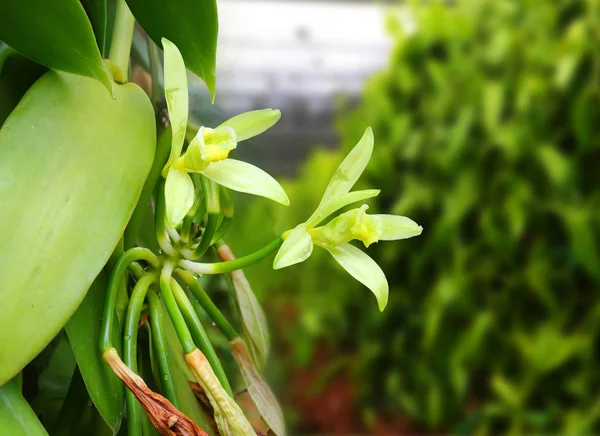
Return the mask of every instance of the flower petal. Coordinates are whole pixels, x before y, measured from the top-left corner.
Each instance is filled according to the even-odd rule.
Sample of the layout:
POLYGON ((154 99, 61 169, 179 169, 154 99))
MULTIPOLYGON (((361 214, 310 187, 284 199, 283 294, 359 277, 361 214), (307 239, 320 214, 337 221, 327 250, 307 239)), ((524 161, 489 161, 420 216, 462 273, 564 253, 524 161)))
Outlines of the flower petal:
POLYGON ((350 192, 333 199, 325 204, 320 205, 310 218, 307 220, 306 224, 307 228, 313 228, 330 215, 336 211, 350 204, 377 196, 381 191, 376 189, 372 189, 370 190, 365 190, 350 192))
POLYGON ((379 240, 394 240, 405 239, 420 235, 422 232, 423 228, 409 218, 402 216, 380 214, 378 215, 373 215, 380 218, 382 222, 382 236, 379 240))
POLYGON ((264 171, 248 163, 228 158, 218 162, 211 163, 205 170, 201 171, 202 174, 219 184, 236 191, 257 195, 271 199, 286 206, 290 204, 286 193, 280 185, 274 178, 264 171))
POLYGON ((274 260, 273 267, 275 269, 279 269, 305 261, 311 254, 313 249, 313 243, 310 234, 308 233, 304 224, 300 224, 289 233, 279 250, 274 260))
POLYGON ((377 300, 380 311, 383 311, 387 304, 389 291, 387 280, 383 272, 377 263, 365 253, 353 245, 347 244, 331 248, 327 249, 339 264, 352 276, 367 287, 374 293, 377 300))
POLYGON ((187 73, 185 65, 181 54, 175 44, 163 37, 162 42, 164 53, 164 85, 170 123, 172 128, 172 140, 171 151, 169 159, 163 170, 163 177, 166 177, 169 166, 180 156, 183 145, 187 127, 188 109, 188 96, 187 73))
POLYGON ((371 157, 374 143, 372 128, 368 127, 360 140, 343 161, 337 169, 332 178, 324 194, 318 209, 325 206, 329 202, 342 195, 347 194, 363 172, 367 165, 371 157))
POLYGON ((168 172, 165 185, 166 219, 170 227, 174 228, 178 226, 182 221, 193 205, 195 192, 193 182, 191 178, 186 172, 170 168, 168 172))
POLYGON ((238 142, 240 142, 258 135, 262 133, 277 123, 281 116, 280 111, 275 109, 264 109, 245 112, 233 117, 221 124, 217 129, 223 127, 230 127, 234 129, 236 133, 238 142))

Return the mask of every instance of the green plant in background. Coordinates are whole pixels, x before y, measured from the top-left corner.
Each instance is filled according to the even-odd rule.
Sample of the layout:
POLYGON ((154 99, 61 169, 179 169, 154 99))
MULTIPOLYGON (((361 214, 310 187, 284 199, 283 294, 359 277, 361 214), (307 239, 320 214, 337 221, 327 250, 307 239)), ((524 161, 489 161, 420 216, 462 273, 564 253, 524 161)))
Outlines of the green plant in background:
MULTIPOLYGON (((296 274, 278 275, 260 283, 261 269, 247 272, 270 296, 278 288, 280 300, 292 301, 298 308, 299 321, 281 333, 292 346, 294 359, 308 361, 316 343, 325 342, 338 352, 353 349, 350 368, 366 423, 384 414, 407 416, 420 429, 465 432, 554 432, 572 434, 596 433, 600 428, 599 376, 596 346, 600 327, 600 303, 596 291, 600 282, 599 221, 600 187, 596 174, 600 156, 600 5, 596 1, 576 0, 555 1, 463 0, 411 6, 409 23, 392 17, 388 24, 395 43, 388 67, 367 81, 360 104, 338 119, 345 150, 361 135, 360 126, 369 123, 377 134, 372 164, 357 185, 393 187, 370 201, 378 211, 415 216, 427 231, 422 237, 401 246, 372 245, 367 252, 389 273, 390 299, 383 317, 365 307, 364 296, 352 291, 355 286, 328 263, 316 261, 299 266, 296 274)), ((285 229, 294 214, 299 219, 319 201, 317 188, 327 182, 322 175, 340 156, 318 151, 307 163, 299 179, 283 185, 295 202, 286 216, 272 210, 273 222, 285 229)), ((264 217, 264 205, 251 205, 247 216, 264 217)), ((258 227, 254 220, 245 229, 258 227)))
POLYGON ((388 299, 387 281, 379 265, 348 242, 404 239, 420 234, 422 228, 406 217, 365 214, 366 206, 340 215, 322 227, 316 225, 343 207, 380 193, 376 190, 349 192, 369 162, 374 145, 371 128, 333 174, 322 203, 310 220, 282 234, 263 247, 237 260, 224 240, 234 216, 232 190, 257 195, 289 206, 288 196, 276 180, 255 166, 228 157, 238 143, 263 133, 281 118, 278 110, 247 111, 210 128, 190 116, 207 110, 190 109, 186 67, 203 79, 213 97, 215 92, 216 6, 214 1, 169 0, 135 1, 88 1, 66 0, 52 5, 36 0, 3 2, 0 8, 0 90, 14 90, 1 104, 3 121, 0 131, 0 196, 4 212, 0 218, 0 406, 0 429, 10 435, 78 434, 177 435, 286 435, 282 409, 261 374, 268 357, 270 342, 265 316, 242 270, 281 248, 276 263, 281 268, 307 259, 306 240, 326 248, 349 273, 374 291, 382 311, 388 299), (214 289, 223 285, 210 276, 230 277, 226 287, 234 304, 217 306, 214 289), (148 94, 130 80, 130 63, 147 69, 143 76, 152 83, 148 94), (26 71, 25 80, 17 78, 21 70, 26 71), (143 29, 134 30, 136 19, 143 29))

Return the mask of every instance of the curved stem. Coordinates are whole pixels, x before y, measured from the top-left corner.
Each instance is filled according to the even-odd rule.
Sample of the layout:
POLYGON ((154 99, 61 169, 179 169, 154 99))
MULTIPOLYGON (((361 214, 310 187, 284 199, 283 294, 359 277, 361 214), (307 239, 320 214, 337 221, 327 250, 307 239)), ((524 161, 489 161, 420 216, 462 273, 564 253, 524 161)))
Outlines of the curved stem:
POLYGON ((158 134, 158 139, 153 163, 141 193, 135 209, 125 231, 124 240, 125 248, 132 248, 137 242, 139 230, 148 210, 148 203, 152 195, 152 193, 161 175, 161 171, 167 160, 170 152, 171 144, 171 128, 167 127, 158 134))
POLYGON ((233 399, 233 393, 220 361, 215 352, 198 317, 184 291, 175 279, 171 279, 171 287, 176 301, 184 317, 194 339, 194 342, 209 362, 214 372, 221 384, 233 399))
POLYGON ((103 323, 101 327, 100 343, 101 351, 103 352, 112 347, 112 337, 111 333, 115 315, 115 305, 120 282, 131 263, 139 260, 143 260, 149 263, 153 267, 157 269, 160 265, 159 259, 150 250, 143 248, 132 248, 121 255, 114 268, 111 274, 108 287, 105 298, 103 317, 103 323))
POLYGON ((248 255, 231 261, 212 263, 199 263, 188 260, 183 260, 179 261, 179 266, 191 272, 198 274, 221 274, 231 272, 248 266, 262 259, 280 247, 283 242, 283 237, 280 236, 258 251, 248 255))
POLYGON ((218 308, 210 298, 206 292, 198 282, 192 273, 177 268, 176 273, 186 284, 195 298, 220 330, 227 336, 230 341, 234 340, 240 336, 218 308))
POLYGON ((164 302, 183 349, 185 354, 192 352, 196 347, 189 330, 175 300, 171 287, 171 280, 173 269, 173 264, 169 263, 166 263, 161 271, 160 280, 160 286, 164 302))
POLYGON ((158 296, 151 288, 148 293, 147 298, 149 309, 149 319, 151 327, 153 352, 157 362, 160 376, 160 384, 163 394, 179 409, 181 409, 181 404, 174 382, 174 368, 170 356, 170 352, 164 320, 164 314, 162 305, 158 296))
POLYGON ((134 17, 129 9, 125 0, 117 0, 116 13, 115 21, 109 55, 109 59, 119 68, 122 73, 123 82, 127 81, 129 66, 129 59, 131 50, 135 21, 134 17))
MULTIPOLYGON (((124 333, 124 346, 123 361, 134 373, 138 373, 137 356, 137 344, 138 326, 140 315, 145 297, 149 286, 156 281, 156 275, 144 275, 136 284, 132 292, 127 312, 124 333)), ((129 389, 125 392, 126 396, 128 431, 128 435, 133 436, 142 436, 142 430, 143 410, 132 392, 129 389)))

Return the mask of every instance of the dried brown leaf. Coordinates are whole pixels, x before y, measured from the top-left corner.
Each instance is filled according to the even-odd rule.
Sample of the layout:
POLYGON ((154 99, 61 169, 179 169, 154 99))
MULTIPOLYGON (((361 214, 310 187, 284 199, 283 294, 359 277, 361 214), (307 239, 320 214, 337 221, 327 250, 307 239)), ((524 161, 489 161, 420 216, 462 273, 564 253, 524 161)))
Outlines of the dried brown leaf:
POLYGON ((108 363, 114 373, 119 377, 140 403, 146 412, 156 429, 162 434, 166 436, 210 436, 206 432, 199 428, 197 424, 181 412, 167 399, 161 395, 149 389, 141 377, 131 371, 119 357, 116 349, 110 348, 104 352, 103 356, 104 360, 108 363))

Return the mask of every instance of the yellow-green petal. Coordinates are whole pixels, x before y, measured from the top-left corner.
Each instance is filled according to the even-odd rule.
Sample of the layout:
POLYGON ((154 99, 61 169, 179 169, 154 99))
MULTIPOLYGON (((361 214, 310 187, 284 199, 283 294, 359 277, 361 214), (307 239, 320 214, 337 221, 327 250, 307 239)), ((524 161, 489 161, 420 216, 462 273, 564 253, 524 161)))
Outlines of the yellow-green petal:
POLYGON ((374 216, 381 218, 382 228, 382 235, 380 239, 388 241, 393 240, 405 239, 420 235, 422 232, 423 228, 409 218, 402 216, 379 214, 374 216))
POLYGON ((220 125, 217 129, 223 127, 230 127, 234 129, 236 133, 238 142, 240 142, 260 134, 267 130, 279 121, 281 114, 279 110, 273 109, 264 109, 245 112, 233 117, 220 125))
POLYGON ((289 205, 289 199, 283 188, 274 178, 264 171, 248 163, 228 158, 221 161, 212 163, 204 170, 199 172, 219 184, 235 191, 261 196, 275 201, 284 205, 289 205))
POLYGON ((308 232, 304 224, 300 224, 287 235, 274 260, 273 267, 275 269, 279 269, 305 261, 311 254, 313 249, 313 244, 311 236, 308 232))
POLYGON ((162 42, 164 53, 164 81, 165 93, 169 117, 172 129, 172 138, 171 153, 168 161, 163 170, 163 177, 166 177, 169 168, 174 161, 180 157, 184 141, 187 126, 188 112, 188 95, 187 74, 185 65, 183 59, 179 50, 175 44, 163 37, 162 42))
POLYGON ((168 172, 165 184, 165 191, 166 213, 167 222, 171 228, 177 227, 183 220, 193 205, 194 201, 194 187, 193 182, 188 174, 183 171, 171 168, 168 172))
POLYGON ((333 176, 324 194, 318 209, 323 207, 336 198, 348 193, 365 169, 371 157, 374 143, 374 138, 372 129, 369 126, 357 144, 339 166, 333 176))
POLYGON ((371 290, 376 297, 380 311, 384 310, 388 302, 389 288, 387 280, 383 272, 377 263, 364 252, 350 244, 345 244, 340 246, 328 248, 328 250, 339 264, 353 277, 371 290))

